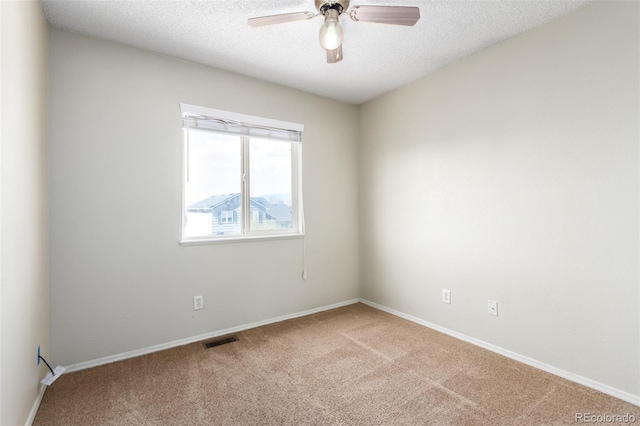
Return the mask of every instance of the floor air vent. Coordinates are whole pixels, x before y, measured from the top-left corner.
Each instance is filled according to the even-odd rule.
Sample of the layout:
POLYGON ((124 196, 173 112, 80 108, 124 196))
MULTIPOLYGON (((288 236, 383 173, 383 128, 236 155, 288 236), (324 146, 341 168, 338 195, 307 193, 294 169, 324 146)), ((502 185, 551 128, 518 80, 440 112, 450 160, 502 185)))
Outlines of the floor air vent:
POLYGON ((238 338, 234 335, 226 337, 217 339, 204 342, 202 344, 205 349, 207 349, 226 344, 238 341, 238 338))

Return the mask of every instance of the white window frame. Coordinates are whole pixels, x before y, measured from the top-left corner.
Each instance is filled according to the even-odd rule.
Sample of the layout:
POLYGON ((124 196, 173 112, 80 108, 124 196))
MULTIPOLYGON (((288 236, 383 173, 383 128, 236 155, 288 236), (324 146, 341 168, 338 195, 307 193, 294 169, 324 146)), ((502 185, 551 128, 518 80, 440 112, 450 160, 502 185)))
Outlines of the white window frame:
POLYGON ((244 241, 256 241, 277 239, 300 238, 304 237, 304 228, 302 194, 302 177, 301 168, 302 148, 300 139, 288 141, 283 139, 283 134, 288 131, 292 131, 302 133, 304 126, 299 124, 230 112, 186 104, 181 104, 183 119, 186 114, 212 118, 231 123, 230 127, 240 132, 227 133, 222 129, 216 133, 240 135, 241 143, 241 174, 239 178, 241 182, 241 209, 242 213, 241 234, 234 235, 185 236, 186 205, 185 200, 188 169, 188 132, 183 126, 182 137, 182 154, 183 162, 182 185, 182 237, 180 241, 180 245, 189 245, 244 241), (291 171, 292 225, 291 229, 251 230, 250 169, 250 141, 252 136, 257 138, 281 140, 285 143, 291 143, 291 171), (275 133, 279 137, 271 138, 270 133, 275 133))

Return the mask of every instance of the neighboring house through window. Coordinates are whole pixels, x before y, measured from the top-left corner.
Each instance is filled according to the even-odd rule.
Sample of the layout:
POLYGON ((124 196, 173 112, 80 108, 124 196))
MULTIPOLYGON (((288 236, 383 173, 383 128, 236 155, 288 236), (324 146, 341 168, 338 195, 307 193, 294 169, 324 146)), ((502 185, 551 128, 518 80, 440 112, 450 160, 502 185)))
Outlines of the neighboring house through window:
POLYGON ((183 243, 194 241, 210 241, 240 238, 263 237, 282 237, 302 235, 301 186, 300 181, 301 135, 303 125, 249 116, 190 105, 181 104, 183 124, 183 162, 184 166, 183 197, 183 243))
POLYGON ((232 211, 221 211, 221 218, 220 223, 232 223, 233 221, 234 212, 232 211))

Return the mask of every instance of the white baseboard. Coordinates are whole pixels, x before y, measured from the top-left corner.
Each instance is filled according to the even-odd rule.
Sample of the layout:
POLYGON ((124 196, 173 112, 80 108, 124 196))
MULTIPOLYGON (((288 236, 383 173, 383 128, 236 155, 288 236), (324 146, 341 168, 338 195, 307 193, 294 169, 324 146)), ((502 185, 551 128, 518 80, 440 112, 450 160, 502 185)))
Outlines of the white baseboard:
POLYGON ((47 387, 46 385, 42 384, 40 384, 39 392, 37 397, 32 407, 28 417, 25 423, 25 426, 30 426, 34 423, 32 422, 34 421, 42 400, 47 387))
POLYGON ((629 403, 640 406, 640 396, 632 394, 598 382, 593 380, 564 370, 497 346, 438 325, 387 307, 361 298, 360 302, 369 306, 435 330, 464 341, 491 351, 539 369, 571 381, 585 386, 620 399, 629 403))
POLYGON ((139 356, 176 347, 211 338, 239 332, 257 327, 304 316, 357 303, 361 300, 358 299, 349 300, 317 308, 260 321, 195 336, 135 350, 80 363, 69 365, 66 369, 66 373, 73 372, 139 356))

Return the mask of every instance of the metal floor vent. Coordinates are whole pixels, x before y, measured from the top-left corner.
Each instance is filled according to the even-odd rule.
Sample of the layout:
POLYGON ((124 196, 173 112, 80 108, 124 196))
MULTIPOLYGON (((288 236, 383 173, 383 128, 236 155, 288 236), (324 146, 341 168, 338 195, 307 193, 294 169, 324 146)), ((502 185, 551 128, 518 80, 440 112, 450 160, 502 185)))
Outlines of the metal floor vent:
POLYGON ((230 336, 214 340, 206 341, 207 342, 202 342, 203 347, 206 349, 212 348, 218 346, 238 341, 238 339, 235 335, 231 335, 233 336, 230 336))

